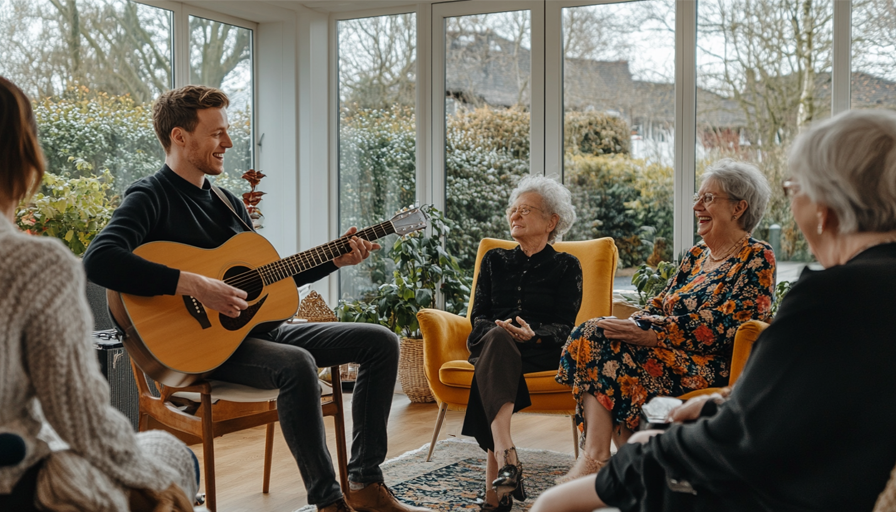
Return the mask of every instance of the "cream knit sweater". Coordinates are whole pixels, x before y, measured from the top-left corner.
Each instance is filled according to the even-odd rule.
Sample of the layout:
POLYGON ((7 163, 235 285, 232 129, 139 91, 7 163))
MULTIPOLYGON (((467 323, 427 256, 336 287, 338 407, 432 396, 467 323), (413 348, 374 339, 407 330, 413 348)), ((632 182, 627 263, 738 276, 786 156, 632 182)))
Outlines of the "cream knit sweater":
POLYGON ((128 420, 110 405, 110 389, 101 372, 90 338, 92 319, 85 296, 85 277, 79 261, 58 240, 22 234, 7 218, 0 217, 0 391, 0 432, 13 432, 23 437, 27 446, 27 456, 19 466, 0 468, 0 494, 9 493, 27 469, 42 459, 48 459, 39 476, 38 495, 44 504, 56 508, 72 505, 68 510, 121 511, 128 509, 127 487, 163 491, 175 482, 191 497, 195 495, 196 487, 192 456, 181 442, 164 432, 134 433, 128 420), (53 452, 39 433, 45 424, 49 425, 70 448, 53 452))

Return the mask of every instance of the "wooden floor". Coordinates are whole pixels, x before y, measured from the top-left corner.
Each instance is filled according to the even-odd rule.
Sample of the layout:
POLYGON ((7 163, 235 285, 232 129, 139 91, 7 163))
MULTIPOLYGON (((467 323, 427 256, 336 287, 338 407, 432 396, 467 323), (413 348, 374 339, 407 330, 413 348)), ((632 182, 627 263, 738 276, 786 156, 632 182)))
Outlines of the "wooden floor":
MULTIPOLYGON (((277 426, 274 449, 270 490, 269 494, 261 493, 262 479, 264 431, 262 427, 226 435, 215 440, 216 467, 218 498, 218 512, 291 512, 307 504, 305 489, 296 464, 277 426)), ((407 451, 419 448, 430 441, 438 409, 434 403, 424 404, 411 403, 404 394, 395 394, 389 424, 389 447, 387 459, 395 457, 407 451)), ((573 453, 571 421, 569 417, 516 414, 512 421, 513 438, 518 447, 545 449, 573 453)), ((460 435, 463 413, 448 411, 439 439, 460 435)), ((326 418, 328 448, 335 461, 335 438, 332 418, 326 418)), ((351 394, 345 394, 346 421, 349 450, 351 443, 351 394)), ((196 445, 191 447, 202 463, 202 446, 196 445)))

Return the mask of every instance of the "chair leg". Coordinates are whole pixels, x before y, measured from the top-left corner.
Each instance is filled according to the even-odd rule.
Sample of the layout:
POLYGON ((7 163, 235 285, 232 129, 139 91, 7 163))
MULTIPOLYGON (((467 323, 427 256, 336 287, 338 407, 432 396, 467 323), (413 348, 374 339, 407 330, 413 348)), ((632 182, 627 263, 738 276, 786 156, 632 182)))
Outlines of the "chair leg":
POLYGON ((574 454, 576 460, 579 455, 579 433, 577 428, 575 415, 571 415, 572 424, 572 428, 574 447, 574 454))
POLYGON ((430 461, 435 446, 447 411, 447 403, 443 401, 440 405, 436 423, 434 429, 434 430, 427 457, 426 462, 430 461))
MULTIPOLYGON (((272 461, 272 455, 274 432, 274 423, 269 423, 266 425, 265 448, 264 466, 263 485, 263 493, 269 493, 270 477, 272 461)), ((272 401, 269 404, 269 409, 274 409, 276 402, 272 401)))
POLYGON ((212 417, 211 402, 210 395, 204 393, 201 395, 202 421, 203 463, 204 467, 206 503, 206 507, 212 512, 216 512, 216 496, 214 462, 214 429, 212 417))
POLYGON ((334 416, 334 423, 336 440, 337 456, 337 462, 339 471, 340 483, 344 494, 348 493, 350 489, 348 480, 347 467, 347 454, 345 428, 345 422, 343 406, 343 399, 339 366, 334 366, 330 368, 331 381, 333 388, 333 400, 337 407, 337 412, 334 416))

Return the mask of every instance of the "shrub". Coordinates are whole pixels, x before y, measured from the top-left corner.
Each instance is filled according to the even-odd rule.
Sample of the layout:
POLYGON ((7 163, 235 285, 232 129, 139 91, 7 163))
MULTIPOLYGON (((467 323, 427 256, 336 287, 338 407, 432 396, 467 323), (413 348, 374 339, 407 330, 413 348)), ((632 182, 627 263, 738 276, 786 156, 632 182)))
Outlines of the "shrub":
POLYGON ((567 112, 564 117, 564 146, 567 153, 598 156, 612 154, 630 154, 631 148, 631 131, 627 123, 620 117, 605 113, 592 111, 586 112, 567 112))
MULTIPOLYGON (((61 96, 42 99, 34 103, 34 112, 38 123, 40 142, 47 159, 47 168, 52 173, 74 177, 83 177, 107 171, 113 176, 113 186, 107 191, 111 194, 122 194, 133 181, 156 172, 164 162, 164 152, 154 133, 151 116, 151 104, 137 104, 129 95, 117 96, 92 91, 82 86, 71 86, 61 96)), ((235 146, 226 153, 224 179, 219 178, 219 185, 230 178, 226 185, 241 185, 233 192, 242 192, 245 184, 236 181, 251 165, 251 116, 249 111, 230 110, 230 134, 235 146)))
POLYGON ((59 238, 78 256, 83 254, 92 240, 109 221, 116 205, 107 197, 113 179, 107 170, 100 176, 90 176, 70 179, 50 173, 44 174, 41 190, 29 202, 20 204, 16 212, 16 220, 19 228, 28 233, 59 238))

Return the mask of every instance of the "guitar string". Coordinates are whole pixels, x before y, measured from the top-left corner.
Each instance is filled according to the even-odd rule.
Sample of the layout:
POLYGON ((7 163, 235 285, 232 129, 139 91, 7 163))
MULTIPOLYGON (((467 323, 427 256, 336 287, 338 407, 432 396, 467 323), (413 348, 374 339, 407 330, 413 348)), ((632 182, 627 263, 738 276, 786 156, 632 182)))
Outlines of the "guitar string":
POLYGON ((343 254, 350 252, 350 239, 353 235, 366 240, 374 240, 395 232, 393 227, 391 231, 385 228, 391 227, 391 222, 387 221, 378 225, 367 228, 352 235, 346 235, 335 240, 289 257, 224 279, 226 283, 232 286, 243 289, 249 293, 260 291, 264 285, 275 282, 331 260, 343 254), (258 286, 258 281, 262 281, 262 287, 258 286), (378 229, 382 231, 382 236, 377 233, 378 229))
MULTIPOLYGON (((299 263, 299 272, 304 267, 311 267, 327 261, 332 258, 332 254, 340 254, 342 249, 348 252, 348 238, 342 237, 339 239, 311 249, 305 252, 306 256, 298 255, 276 262, 271 263, 225 279, 228 284, 241 288, 250 284, 257 284, 259 280, 266 284, 270 284, 273 279, 278 280, 293 274, 286 274, 285 267, 291 269, 296 266, 295 262, 299 263), (330 258, 326 258, 328 250, 331 254, 330 258)), ((376 235, 375 228, 369 228, 354 235, 366 238, 372 234, 376 235)), ((257 285, 253 291, 257 291, 257 285)))

